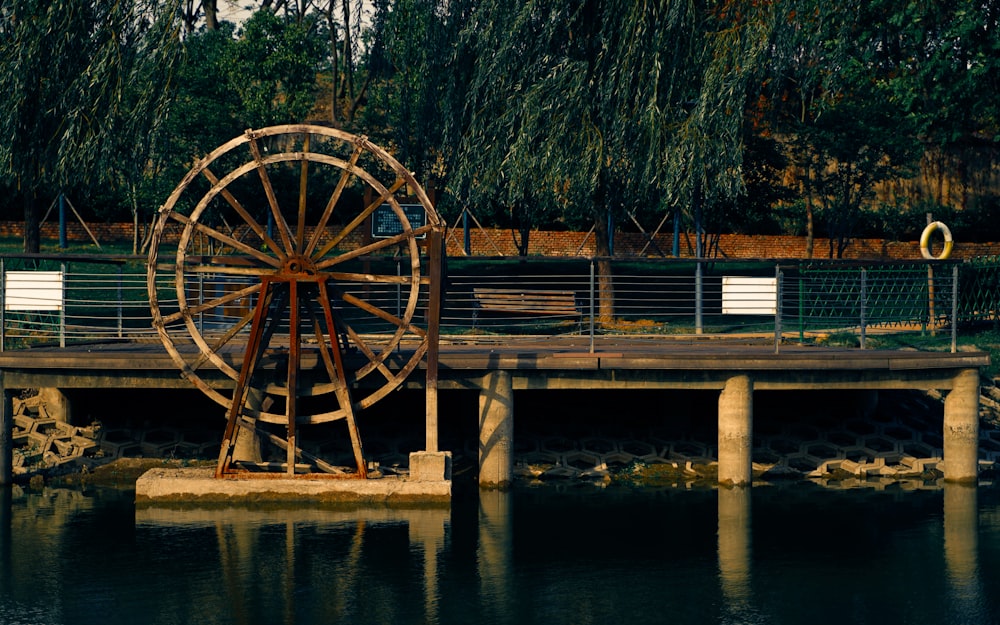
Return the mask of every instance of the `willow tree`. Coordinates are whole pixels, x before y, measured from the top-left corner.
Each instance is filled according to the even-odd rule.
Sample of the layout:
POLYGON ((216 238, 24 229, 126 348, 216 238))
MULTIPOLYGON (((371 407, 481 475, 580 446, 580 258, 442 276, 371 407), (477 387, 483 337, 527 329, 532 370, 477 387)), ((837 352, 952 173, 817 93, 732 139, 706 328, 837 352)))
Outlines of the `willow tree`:
POLYGON ((144 162, 145 138, 153 133, 162 114, 169 84, 169 69, 180 29, 174 25, 178 0, 136 0, 115 2, 66 0, 21 0, 0 7, 0 90, 6 98, 0 110, 0 175, 11 181, 23 200, 25 225, 24 252, 39 252, 39 208, 65 188, 101 182, 114 183, 123 164, 144 162))
MULTIPOLYGON (((647 205, 690 207, 734 197, 741 189, 742 128, 747 82, 757 68, 770 40, 772 3, 683 0, 519 0, 483 0, 466 28, 461 53, 473 56, 475 64, 452 188, 472 203, 489 198, 530 211, 558 207, 567 217, 583 216, 595 225, 598 257, 606 258, 610 251, 609 215, 647 205)), ((599 262, 600 319, 608 322, 613 316, 613 288, 608 261, 599 262)))
POLYGON ((384 0, 376 3, 369 35, 371 43, 367 59, 367 73, 370 87, 361 122, 367 133, 387 145, 391 145, 397 158, 417 173, 418 177, 426 183, 444 174, 442 152, 443 138, 442 108, 451 94, 450 67, 454 37, 454 23, 452 11, 457 10, 463 3, 437 0, 384 0))

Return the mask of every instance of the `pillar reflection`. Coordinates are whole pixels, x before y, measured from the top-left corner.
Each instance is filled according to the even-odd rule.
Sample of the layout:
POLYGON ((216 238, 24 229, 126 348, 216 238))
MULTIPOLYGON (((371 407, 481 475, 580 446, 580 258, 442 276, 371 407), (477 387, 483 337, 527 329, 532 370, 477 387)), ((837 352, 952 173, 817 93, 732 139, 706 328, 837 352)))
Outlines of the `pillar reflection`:
POLYGON ((725 604, 725 611, 732 616, 745 615, 751 608, 751 553, 752 549, 751 498, 752 489, 748 488, 729 488, 721 487, 717 489, 718 495, 718 556, 720 584, 725 604))
POLYGON ((0 484, 0 592, 9 593, 12 586, 12 548, 13 544, 12 537, 12 505, 13 495, 12 491, 15 487, 8 485, 0 484))
POLYGON ((409 510, 409 534, 410 544, 414 546, 419 545, 422 549, 424 561, 424 574, 425 622, 431 623, 438 621, 438 609, 440 602, 439 574, 438 567, 439 558, 445 546, 446 527, 450 520, 450 511, 445 508, 431 508, 424 510, 409 510))
POLYGON ((480 584, 480 601, 482 613, 491 615, 495 623, 510 622, 512 616, 508 608, 516 603, 512 598, 511 567, 513 543, 512 514, 512 500, 509 492, 500 490, 481 490, 479 494, 479 513, 477 562, 480 584))
POLYGON ((984 608, 982 587, 979 575, 978 550, 979 525, 978 516, 978 490, 975 485, 946 483, 944 487, 944 551, 949 589, 955 612, 969 619, 981 614, 985 615, 984 608))

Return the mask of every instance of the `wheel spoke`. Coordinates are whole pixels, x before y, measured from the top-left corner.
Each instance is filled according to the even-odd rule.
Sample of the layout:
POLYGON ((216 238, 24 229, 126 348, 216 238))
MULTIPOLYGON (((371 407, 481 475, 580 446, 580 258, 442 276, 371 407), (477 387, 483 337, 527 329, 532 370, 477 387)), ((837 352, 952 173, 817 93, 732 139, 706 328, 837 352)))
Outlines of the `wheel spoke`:
POLYGON ((394 378, 394 374, 385 366, 384 361, 387 354, 383 354, 381 357, 372 350, 364 339, 349 327, 348 334, 353 344, 357 346, 362 353, 369 359, 369 365, 363 367, 357 371, 354 380, 357 381, 362 379, 373 370, 378 370, 385 378, 388 383, 394 378))
MULTIPOLYGON (((224 198, 236 212, 247 224, 256 235, 267 245, 269 249, 278 249, 278 245, 268 235, 265 227, 258 223, 227 188, 223 188, 220 193, 224 198)), ((209 181, 214 186, 219 184, 219 179, 209 170, 206 167, 202 172, 209 181)))
MULTIPOLYGON (((250 323, 254 315, 254 311, 251 309, 245 314, 231 327, 221 336, 210 344, 211 351, 208 353, 216 354, 244 328, 250 323)), ((192 370, 198 370, 200 366, 210 359, 207 353, 202 353, 191 365, 192 370)))
MULTIPOLYGON (((266 275, 270 275, 274 272, 264 270, 250 266, 199 264, 189 264, 185 263, 182 268, 185 274, 215 274, 227 276, 260 277, 266 275)), ((238 260, 234 257, 219 257, 229 260, 238 260)))
POLYGON ((384 385, 358 402, 358 409, 366 409, 396 389, 397 385, 407 378, 417 366, 422 359, 428 348, 427 341, 420 343, 408 362, 397 372, 392 383, 384 385))
POLYGON ((250 136, 249 146, 257 168, 270 208, 272 216, 279 231, 285 252, 289 254, 293 252, 294 248, 291 240, 289 227, 281 211, 271 182, 265 166, 255 136, 250 136))
POLYGON ((311 256, 320 239, 320 237, 330 218, 337 203, 338 203, 344 189, 350 179, 352 169, 363 152, 363 148, 361 144, 356 144, 349 161, 349 166, 343 169, 341 176, 335 189, 327 203, 307 246, 304 255, 311 256))
MULTIPOLYGON (((411 284, 413 280, 412 276, 406 275, 376 274, 368 274, 344 272, 330 272, 329 277, 339 282, 347 282, 377 284, 411 284)), ((420 285, 429 284, 429 277, 421 276, 418 281, 420 285)))
POLYGON ((188 217, 176 212, 171 212, 171 218, 191 228, 195 231, 206 235, 226 245, 230 246, 255 258, 265 264, 274 267, 278 267, 282 264, 280 260, 271 256, 209 226, 199 223, 194 222, 188 217))
MULTIPOLYGON (((296 253, 301 254, 305 243, 305 230, 307 198, 307 184, 309 165, 309 161, 304 155, 301 162, 299 193, 298 218, 296 226, 296 253)), ((311 134, 305 133, 303 141, 303 154, 310 152, 310 144, 311 134)))
POLYGON ((205 301, 195 306, 191 306, 185 309, 163 317, 163 323, 168 324, 177 321, 185 317, 191 317, 225 304, 257 292, 261 289, 261 285, 258 283, 213 299, 205 301))
POLYGON ((347 236, 360 225, 383 203, 405 184, 405 179, 398 177, 393 186, 367 207, 353 220, 338 233, 317 253, 310 256, 315 260, 323 257, 332 250, 347 236))
POLYGON ((426 336, 425 330, 404 321, 396 316, 391 314, 356 297, 346 293, 342 293, 341 298, 344 302, 355 306, 399 328, 411 332, 421 338, 426 336))
POLYGON ((328 346, 327 340, 333 341, 337 340, 336 334, 334 329, 329 329, 328 334, 324 334, 321 322, 311 302, 308 305, 308 310, 313 323, 313 333, 317 341, 319 352, 328 376, 331 381, 335 386, 340 384, 340 379, 336 372, 335 365, 328 346))
POLYGON ((413 230, 409 233, 401 233, 392 237, 381 239, 377 241, 350 251, 343 254, 331 257, 315 264, 318 270, 322 270, 336 264, 340 263, 370 254, 376 251, 396 245, 411 238, 415 238, 420 236, 433 230, 434 226, 428 225, 413 230))

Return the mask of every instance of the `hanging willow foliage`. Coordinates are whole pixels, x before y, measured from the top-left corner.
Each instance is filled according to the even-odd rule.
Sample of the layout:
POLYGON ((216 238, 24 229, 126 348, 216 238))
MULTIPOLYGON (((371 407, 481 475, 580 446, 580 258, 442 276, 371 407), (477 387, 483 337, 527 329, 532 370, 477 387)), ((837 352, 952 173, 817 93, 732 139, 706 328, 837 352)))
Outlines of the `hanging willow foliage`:
POLYGON ((632 209, 637 205, 689 204, 697 189, 708 198, 730 198, 741 190, 741 139, 748 82, 756 73, 768 46, 773 17, 770 3, 737 3, 688 0, 522 0, 484 0, 465 31, 465 46, 476 58, 467 110, 467 123, 454 186, 474 203, 485 196, 506 204, 528 197, 540 211, 557 209, 597 218, 619 208, 632 209))
MULTIPOLYGON (((0 92, 5 93, 5 104, 0 109, 0 172, 25 198, 26 237, 38 227, 33 202, 43 188, 52 197, 65 187, 114 180, 122 159, 143 159, 142 149, 165 110, 169 89, 169 75, 177 48, 176 0, 129 0, 80 2, 76 0, 20 0, 0 8, 0 92)), ((26 251, 37 251, 37 232, 32 245, 26 238, 26 251)))

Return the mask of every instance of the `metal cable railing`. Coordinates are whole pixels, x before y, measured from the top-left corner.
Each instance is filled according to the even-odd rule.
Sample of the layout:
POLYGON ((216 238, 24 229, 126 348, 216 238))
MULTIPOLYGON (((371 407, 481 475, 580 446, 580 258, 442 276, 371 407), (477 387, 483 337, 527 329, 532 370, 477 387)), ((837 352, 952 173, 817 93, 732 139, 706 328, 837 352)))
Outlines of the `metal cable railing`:
MULTIPOLYGON (((783 341, 804 341, 814 336, 844 333, 855 335, 861 348, 870 332, 950 330, 953 336, 960 323, 1000 323, 1000 258, 956 262, 914 262, 882 263, 781 261, 775 262, 609 259, 604 273, 599 258, 531 258, 512 261, 508 259, 450 259, 441 316, 441 334, 486 337, 557 334, 624 335, 750 335, 773 339, 777 349, 783 341)), ((48 259, 8 257, 0 259, 0 348, 7 349, 42 343, 154 339, 143 259, 48 259)), ((406 303, 407 291, 396 284, 338 285, 340 290, 387 314, 381 317, 342 302, 333 302, 336 313, 359 334, 391 333, 406 303)), ((185 294, 189 305, 225 297, 253 284, 253 277, 204 274, 185 279, 185 294)), ((206 336, 222 335, 253 310, 254 297, 242 295, 195 317, 199 332, 206 336)), ((158 286, 159 308, 166 317, 179 308, 172 278, 158 286)), ((426 292, 421 291, 415 317, 422 324, 427 310, 426 292)))

